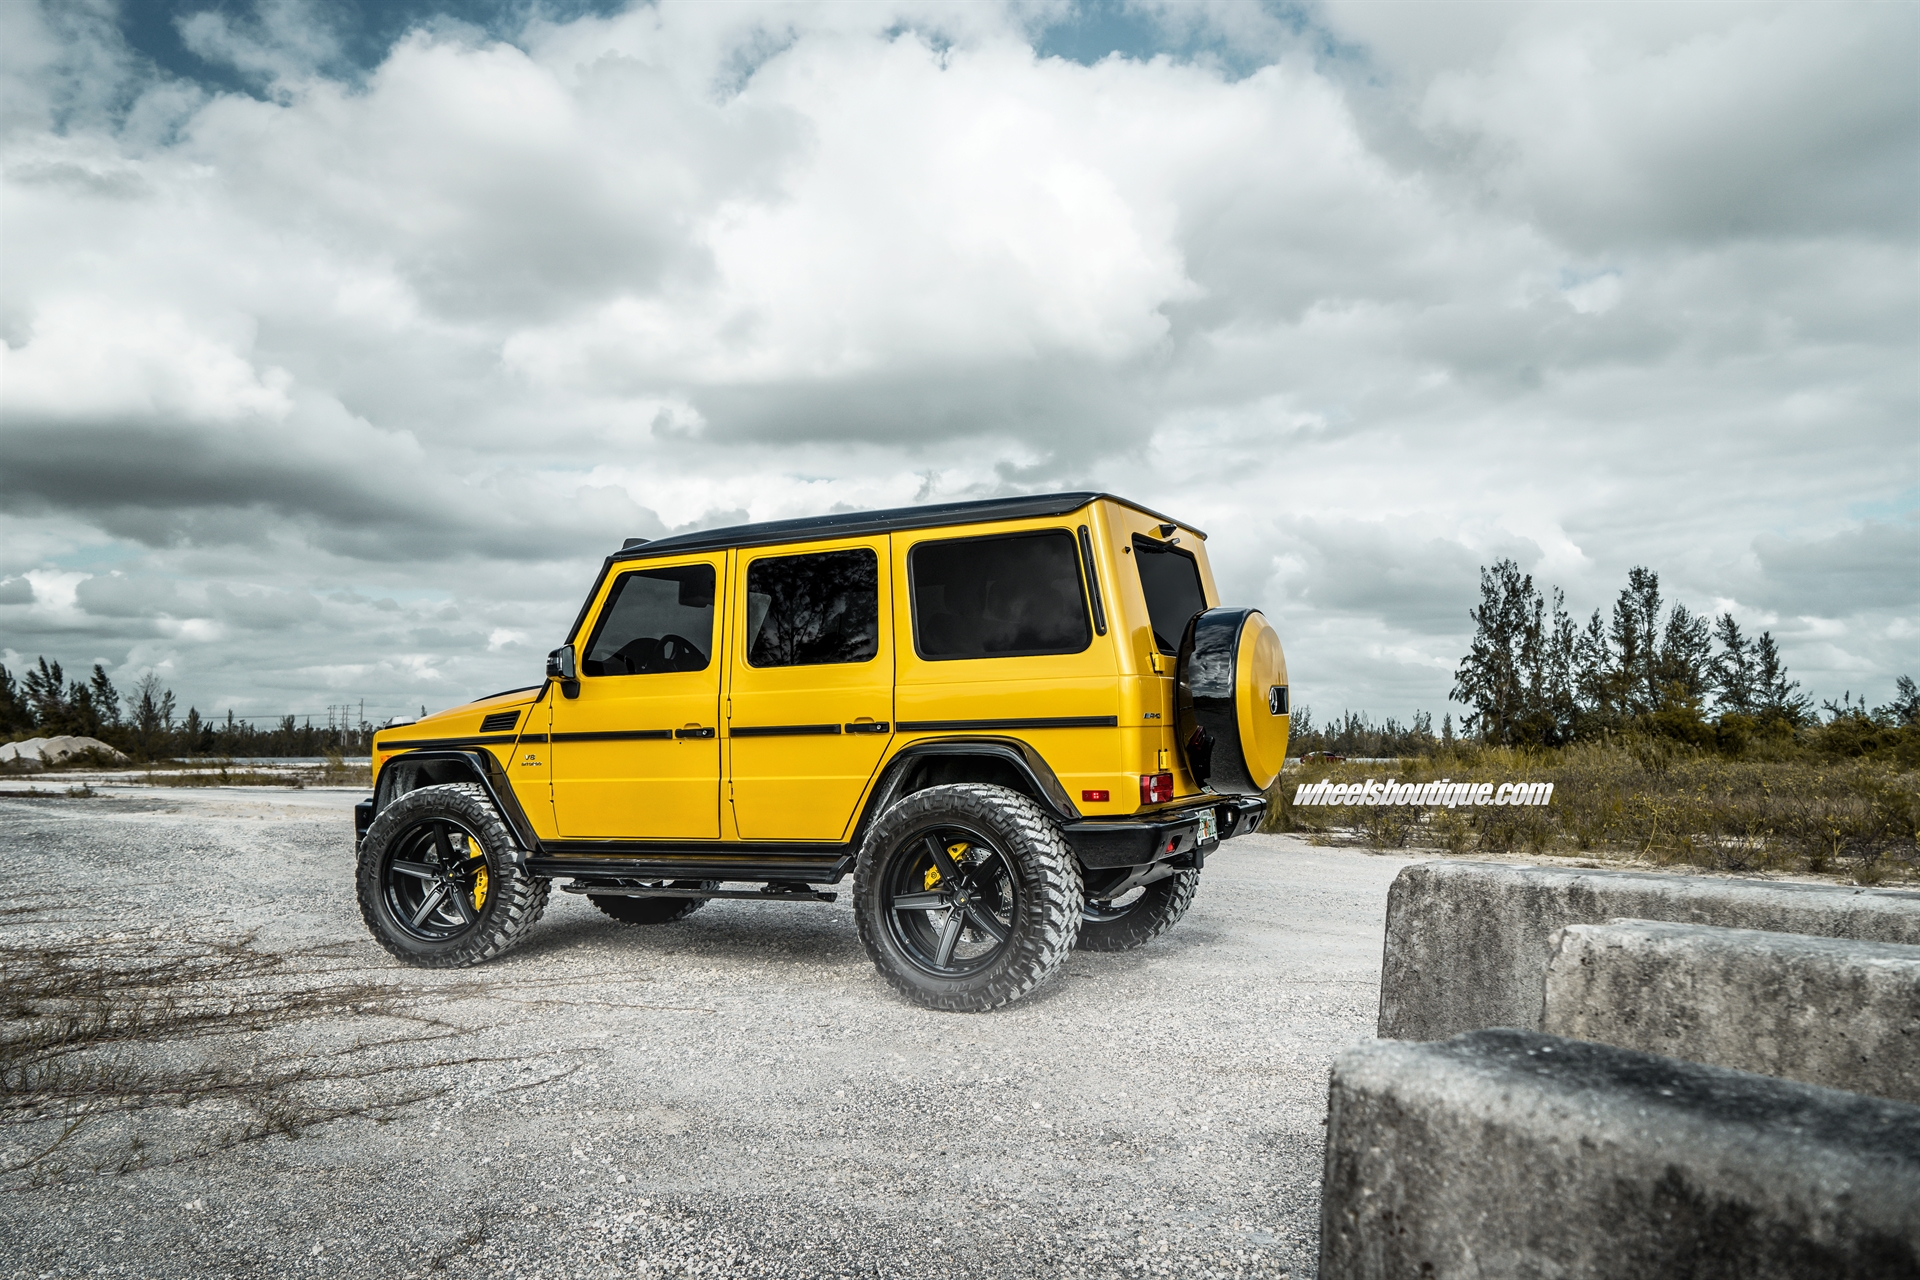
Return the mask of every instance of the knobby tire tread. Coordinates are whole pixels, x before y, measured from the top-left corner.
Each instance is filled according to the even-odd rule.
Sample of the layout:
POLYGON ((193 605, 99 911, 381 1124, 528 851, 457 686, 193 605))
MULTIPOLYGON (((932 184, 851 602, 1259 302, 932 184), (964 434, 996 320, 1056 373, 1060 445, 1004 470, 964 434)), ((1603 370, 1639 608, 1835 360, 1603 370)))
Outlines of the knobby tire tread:
POLYGON ((1136 949, 1169 931, 1186 913, 1197 891, 1200 873, 1190 868, 1144 886, 1141 896, 1123 916, 1109 921, 1087 920, 1083 922, 1076 945, 1079 949, 1096 952, 1114 952, 1136 949))
POLYGON ((889 810, 874 827, 863 846, 855 871, 854 896, 860 936, 881 974, 897 991, 924 1007, 953 1012, 985 1012, 1021 999, 1050 979, 1074 947, 1083 917, 1083 889, 1079 863, 1062 832, 1034 801, 1011 789, 978 782, 937 786, 913 793, 889 810), (1012 837, 1005 852, 1022 864, 1022 891, 1033 896, 1039 907, 1038 929, 1016 928, 1013 954, 978 979, 942 984, 895 958, 883 938, 886 928, 873 907, 876 890, 884 888, 885 872, 899 834, 945 811, 1012 837))
POLYGON ((369 830, 357 856, 356 889, 363 920, 382 947, 404 963, 423 968, 461 968, 491 960, 516 945, 542 916, 548 903, 550 881, 530 875, 507 855, 516 846, 512 833, 494 807, 485 789, 477 783, 450 783, 415 789, 389 804, 369 830), (431 948, 392 932, 386 926, 380 872, 381 856, 389 840, 416 821, 437 811, 456 816, 477 835, 487 856, 488 887, 485 917, 475 929, 448 947, 431 948))

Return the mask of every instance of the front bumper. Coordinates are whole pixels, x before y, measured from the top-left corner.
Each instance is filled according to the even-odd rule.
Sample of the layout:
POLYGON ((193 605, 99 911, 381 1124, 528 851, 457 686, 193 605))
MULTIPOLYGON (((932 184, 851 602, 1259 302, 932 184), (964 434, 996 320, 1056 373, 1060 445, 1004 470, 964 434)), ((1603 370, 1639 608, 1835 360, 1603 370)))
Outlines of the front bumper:
POLYGON ((1141 865, 1190 855, 1197 866, 1218 845, 1218 841, 1200 842, 1201 813, 1209 808, 1214 812, 1220 842, 1256 829, 1269 804, 1262 796, 1233 796, 1144 816, 1113 819, 1091 818, 1064 824, 1062 829, 1083 865, 1094 870, 1141 865))
POLYGON ((364 839, 375 818, 375 802, 371 797, 357 803, 354 810, 355 828, 355 844, 357 849, 364 839))

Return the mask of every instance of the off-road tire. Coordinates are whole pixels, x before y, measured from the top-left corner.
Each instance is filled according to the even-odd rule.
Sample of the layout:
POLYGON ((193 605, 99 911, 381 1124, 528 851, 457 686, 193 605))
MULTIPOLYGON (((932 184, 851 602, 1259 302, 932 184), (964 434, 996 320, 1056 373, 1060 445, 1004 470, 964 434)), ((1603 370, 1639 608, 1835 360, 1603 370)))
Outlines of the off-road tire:
POLYGON ((1183 916, 1191 904, 1199 882, 1200 872, 1189 868, 1143 886, 1139 895, 1119 917, 1103 920, 1090 917, 1083 919, 1076 945, 1079 949, 1100 952, 1126 951, 1140 947, 1170 930, 1183 916))
POLYGON ((493 959, 518 943, 542 915, 548 902, 549 880, 531 876, 509 855, 516 848, 514 838, 482 787, 471 782, 429 786, 406 793, 388 805, 374 821, 359 848, 356 881, 357 894, 364 921, 382 947, 405 963, 424 968, 458 968, 493 959), (434 942, 414 936, 393 915, 382 880, 388 845, 428 819, 442 819, 463 828, 483 852, 488 888, 475 922, 456 937, 434 942))
POLYGON ((1030 799, 1005 787, 971 783, 939 786, 916 792, 886 811, 864 841, 855 870, 854 899, 860 937, 880 973, 895 989, 922 1007, 955 1012, 982 1012, 1024 997, 1051 977, 1073 946, 1083 918, 1082 881, 1079 864, 1062 833, 1044 811, 1030 799), (908 857, 923 834, 938 827, 976 831, 1005 861, 1014 890, 1009 935, 987 969, 959 978, 943 978, 917 965, 888 924, 893 909, 889 886, 899 858, 908 857))
MULTIPOLYGON (((708 904, 709 898, 639 897, 620 895, 588 895, 588 899, 595 907, 614 920, 631 925, 650 925, 668 923, 686 918, 708 904)), ((718 889, 719 881, 674 881, 671 887, 683 889, 718 889)))

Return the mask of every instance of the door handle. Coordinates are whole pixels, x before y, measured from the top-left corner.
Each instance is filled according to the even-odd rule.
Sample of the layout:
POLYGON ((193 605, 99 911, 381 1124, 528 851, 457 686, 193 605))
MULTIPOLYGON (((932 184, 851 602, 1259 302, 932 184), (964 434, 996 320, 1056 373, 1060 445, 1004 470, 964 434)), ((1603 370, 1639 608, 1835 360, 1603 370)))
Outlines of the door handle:
POLYGON ((869 734, 889 732, 891 726, 889 722, 860 721, 843 724, 844 733, 853 734, 865 733, 869 734))
POLYGON ((709 739, 715 737, 716 729, 712 727, 688 727, 674 730, 675 739, 709 739))

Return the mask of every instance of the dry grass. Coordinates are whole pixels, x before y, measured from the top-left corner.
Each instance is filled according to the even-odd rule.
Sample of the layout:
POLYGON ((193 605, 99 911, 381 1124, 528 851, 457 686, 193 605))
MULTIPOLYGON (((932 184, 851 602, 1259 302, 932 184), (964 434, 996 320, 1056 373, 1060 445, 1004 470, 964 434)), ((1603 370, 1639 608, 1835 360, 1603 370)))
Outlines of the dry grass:
POLYGON ((14 1191, 79 1171, 118 1172, 185 1159, 351 1117, 391 1118, 400 1108, 447 1092, 447 1069, 509 1060, 447 1052, 468 1030, 434 1012, 481 989, 470 979, 416 986, 359 971, 331 949, 267 950, 252 934, 219 927, 131 932, 64 908, 59 894, 15 898, 0 907, 0 1169, 14 1191))
POLYGON ((1645 740, 1628 744, 1596 743, 1538 753, 1467 747, 1391 766, 1339 763, 1290 768, 1273 790, 1267 830, 1300 832, 1321 840, 1355 840, 1378 848, 1433 847, 1452 853, 1526 853, 1624 857, 1724 871, 1806 872, 1839 876, 1863 884, 1912 882, 1920 866, 1920 774, 1880 760, 1738 760, 1645 740), (1551 805, 1539 808, 1300 807, 1291 803, 1296 786, 1308 781, 1358 782, 1368 778, 1414 782, 1446 778, 1458 781, 1548 781, 1555 786, 1551 805))

